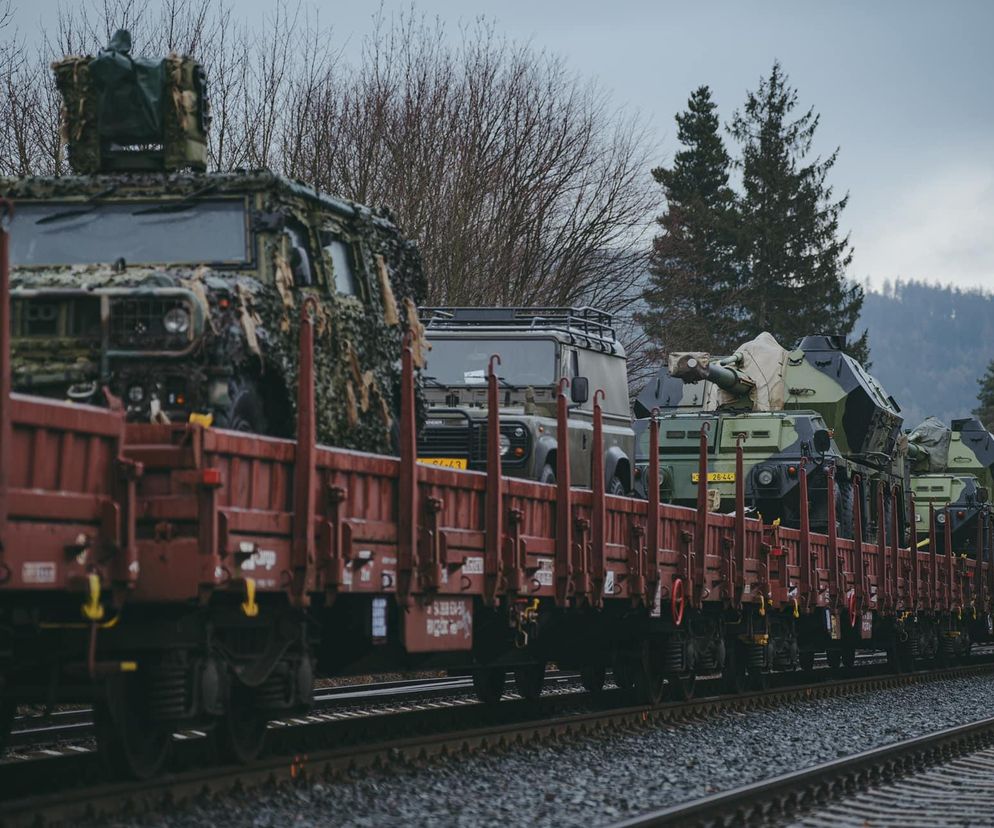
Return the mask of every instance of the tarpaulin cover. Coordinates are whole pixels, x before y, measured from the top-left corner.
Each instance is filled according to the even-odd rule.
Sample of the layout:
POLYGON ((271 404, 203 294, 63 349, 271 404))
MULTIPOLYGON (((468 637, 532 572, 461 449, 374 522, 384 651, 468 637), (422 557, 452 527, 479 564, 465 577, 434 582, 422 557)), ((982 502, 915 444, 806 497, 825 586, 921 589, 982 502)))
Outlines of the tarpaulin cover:
POLYGON ((164 59, 134 59, 130 56, 131 38, 127 31, 118 29, 106 49, 102 49, 90 63, 89 70, 97 93, 99 130, 101 138, 124 145, 161 142, 163 138, 163 104, 165 93, 166 68, 164 59))

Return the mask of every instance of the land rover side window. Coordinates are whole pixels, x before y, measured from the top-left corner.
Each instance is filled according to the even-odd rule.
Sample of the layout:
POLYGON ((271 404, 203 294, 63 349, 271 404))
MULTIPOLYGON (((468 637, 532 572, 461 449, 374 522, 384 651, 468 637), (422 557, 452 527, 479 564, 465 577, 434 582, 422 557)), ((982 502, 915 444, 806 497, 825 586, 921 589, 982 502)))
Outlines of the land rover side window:
POLYGON ((250 261, 245 201, 240 198, 185 201, 180 200, 139 200, 95 202, 18 202, 12 225, 11 244, 11 262, 13 266, 43 266, 109 264, 122 260, 127 264, 209 264, 217 266, 245 264, 250 261))
POLYGON ((324 249, 327 253, 331 263, 334 288, 340 294, 354 296, 358 294, 355 263, 356 259, 353 245, 340 239, 328 236, 324 240, 324 249))
POLYGON ((466 338, 460 339, 438 338, 432 340, 426 371, 432 382, 444 386, 467 385, 486 385, 490 355, 497 354, 502 358, 497 370, 504 386, 527 387, 549 387, 557 383, 559 368, 555 342, 550 339, 482 339, 466 338))
POLYGON ((285 230, 287 242, 287 255, 294 278, 295 283, 299 288, 315 285, 314 272, 310 256, 307 230, 303 225, 295 221, 287 222, 285 230))

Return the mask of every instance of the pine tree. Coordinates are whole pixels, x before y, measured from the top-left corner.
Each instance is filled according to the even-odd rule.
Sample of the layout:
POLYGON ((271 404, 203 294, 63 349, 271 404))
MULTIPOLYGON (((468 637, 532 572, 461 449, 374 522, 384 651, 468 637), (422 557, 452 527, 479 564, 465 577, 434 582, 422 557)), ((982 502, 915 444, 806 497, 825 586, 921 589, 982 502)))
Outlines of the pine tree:
POLYGON ((728 354, 741 342, 740 311, 736 304, 738 281, 735 259, 735 196, 728 183, 731 161, 720 133, 720 123, 709 87, 701 85, 689 98, 687 110, 676 116, 678 141, 685 147, 676 154, 671 167, 654 169, 651 173, 664 190, 666 212, 656 220, 662 230, 654 240, 650 260, 649 281, 643 296, 647 309, 638 319, 659 351, 680 350, 703 350, 718 354, 728 354))
POLYGON ((980 404, 972 413, 978 417, 988 430, 994 431, 994 360, 988 365, 985 375, 978 382, 980 389, 977 398, 980 404))
POLYGON ((742 231, 739 238, 739 255, 749 277, 742 299, 750 335, 769 330, 787 348, 805 334, 838 333, 847 336, 848 352, 864 361, 867 356, 867 331, 853 341, 852 335, 863 301, 863 289, 845 276, 853 254, 848 235, 839 236, 839 218, 849 196, 833 201, 833 189, 825 181, 837 158, 838 149, 825 159, 806 162, 820 118, 811 108, 797 117, 791 116, 798 104, 796 90, 791 86, 778 61, 767 78, 762 79, 758 91, 748 93, 744 109, 735 112, 729 130, 742 149, 742 231))

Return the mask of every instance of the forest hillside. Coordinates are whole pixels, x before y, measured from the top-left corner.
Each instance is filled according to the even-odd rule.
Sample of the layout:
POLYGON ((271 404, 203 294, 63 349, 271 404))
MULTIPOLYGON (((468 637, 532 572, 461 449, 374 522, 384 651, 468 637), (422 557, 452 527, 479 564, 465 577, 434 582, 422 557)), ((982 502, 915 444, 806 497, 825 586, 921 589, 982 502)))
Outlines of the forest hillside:
POLYGON ((915 426, 927 416, 934 415, 947 422, 952 418, 966 416, 977 404, 978 381, 994 357, 994 294, 978 291, 967 291, 913 281, 885 282, 880 292, 867 289, 860 319, 855 330, 868 329, 872 372, 901 406, 906 428, 915 426))

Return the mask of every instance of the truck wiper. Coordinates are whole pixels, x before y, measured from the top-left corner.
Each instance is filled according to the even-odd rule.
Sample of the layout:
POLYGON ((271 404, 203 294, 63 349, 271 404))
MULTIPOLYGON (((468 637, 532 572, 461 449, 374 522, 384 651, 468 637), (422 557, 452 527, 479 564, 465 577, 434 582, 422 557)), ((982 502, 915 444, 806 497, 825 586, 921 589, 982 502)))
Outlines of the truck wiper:
POLYGON ((175 213, 184 211, 192 208, 202 196, 206 195, 217 189, 219 183, 213 182, 175 201, 162 203, 156 205, 151 207, 141 209, 133 212, 132 216, 138 216, 165 213, 175 213))
POLYGON ((438 381, 436 377, 429 375, 421 374, 421 378, 426 381, 433 387, 444 389, 447 387, 439 381, 438 381))
POLYGON ((99 206, 102 199, 112 194, 116 191, 118 186, 114 185, 89 197, 81 203, 81 207, 69 209, 39 218, 35 223, 37 225, 47 224, 82 215, 92 212, 99 206))

